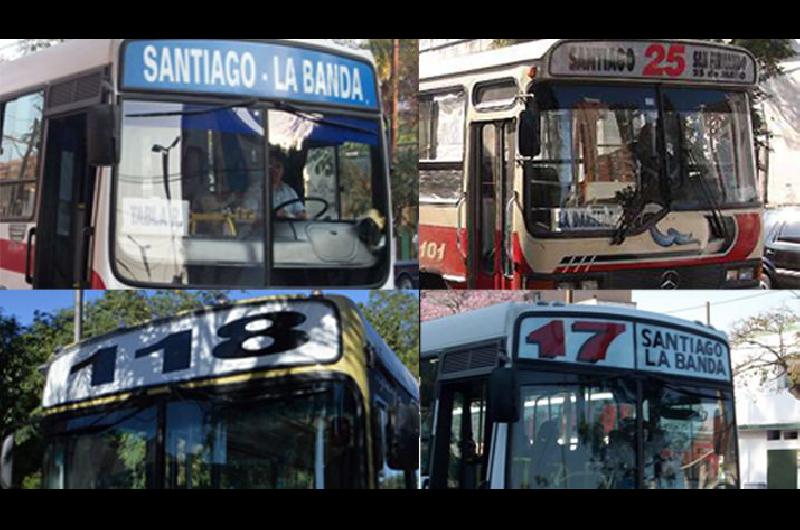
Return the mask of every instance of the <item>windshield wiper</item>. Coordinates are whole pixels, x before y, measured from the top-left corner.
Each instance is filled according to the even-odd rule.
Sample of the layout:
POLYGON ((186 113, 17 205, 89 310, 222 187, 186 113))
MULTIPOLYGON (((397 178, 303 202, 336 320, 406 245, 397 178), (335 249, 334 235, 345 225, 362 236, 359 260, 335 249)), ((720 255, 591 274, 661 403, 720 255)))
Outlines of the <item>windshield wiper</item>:
POLYGON ((278 110, 285 111, 309 121, 323 125, 327 125, 362 133, 377 136, 377 133, 373 130, 345 123, 335 121, 312 114, 282 100, 271 102, 271 107, 278 110))
POLYGON ((708 185, 705 180, 702 172, 700 172, 697 179, 700 187, 705 197, 707 203, 707 207, 711 215, 712 230, 718 235, 722 237, 726 240, 729 238, 726 226, 722 218, 722 213, 719 207, 714 200, 708 185))
POLYGON ((208 114, 222 110, 241 107, 245 108, 249 108, 258 104, 258 98, 249 98, 244 100, 240 100, 230 103, 222 105, 209 107, 204 109, 177 111, 160 112, 144 113, 126 114, 125 117, 141 118, 142 117, 162 117, 175 116, 198 115, 208 114))

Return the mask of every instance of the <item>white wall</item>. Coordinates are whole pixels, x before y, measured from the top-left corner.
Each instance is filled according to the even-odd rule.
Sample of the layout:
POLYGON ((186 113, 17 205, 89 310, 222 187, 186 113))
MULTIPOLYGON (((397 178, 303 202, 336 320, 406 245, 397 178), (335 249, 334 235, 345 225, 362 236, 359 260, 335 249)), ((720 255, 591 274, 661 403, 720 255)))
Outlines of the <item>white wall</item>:
POLYGON ((785 74, 770 79, 762 83, 762 87, 771 97, 764 102, 765 117, 770 131, 774 135, 770 141, 771 151, 769 155, 768 186, 768 205, 800 204, 800 58, 781 62, 785 74))
POLYGON ((766 431, 739 431, 739 448, 740 470, 741 476, 740 483, 742 488, 757 488, 761 487, 765 488, 767 483, 767 458, 766 435, 766 431))

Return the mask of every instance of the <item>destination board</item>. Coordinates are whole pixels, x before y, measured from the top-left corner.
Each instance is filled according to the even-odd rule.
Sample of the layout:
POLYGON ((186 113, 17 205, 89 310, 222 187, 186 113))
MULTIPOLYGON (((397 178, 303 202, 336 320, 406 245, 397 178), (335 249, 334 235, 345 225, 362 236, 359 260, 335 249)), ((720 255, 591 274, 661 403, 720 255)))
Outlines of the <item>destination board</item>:
POLYGON ((686 81, 714 84, 756 85, 757 80, 757 65, 752 55, 743 49, 691 42, 649 41, 598 41, 567 40, 559 42, 549 53, 548 75, 555 77, 638 79, 686 81))
POLYGON ((589 314, 577 317, 523 317, 519 324, 517 358, 544 361, 636 370, 727 381, 731 380, 730 356, 728 346, 724 340, 705 333, 696 333, 684 328, 611 318, 598 318, 589 314))
POLYGON ((122 90, 199 93, 307 101, 317 103, 374 109, 380 108, 373 67, 367 62, 311 48, 281 44, 250 41, 199 40, 132 40, 125 43, 122 53, 123 57, 122 90))

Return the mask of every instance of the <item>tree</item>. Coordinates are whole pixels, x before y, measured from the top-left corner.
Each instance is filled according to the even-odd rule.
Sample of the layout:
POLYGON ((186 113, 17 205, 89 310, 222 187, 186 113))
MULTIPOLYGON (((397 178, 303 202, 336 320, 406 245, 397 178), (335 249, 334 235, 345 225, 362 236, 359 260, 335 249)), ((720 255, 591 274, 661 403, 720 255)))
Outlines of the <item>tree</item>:
POLYGON ((399 111, 397 128, 396 151, 392 157, 392 202, 394 219, 399 221, 403 209, 407 207, 416 207, 418 203, 418 176, 417 172, 418 154, 417 132, 418 110, 416 94, 418 86, 418 45, 415 39, 400 39, 399 54, 399 72, 394 72, 393 65, 394 39, 371 39, 362 43, 363 47, 370 49, 375 59, 384 111, 386 115, 391 116, 395 97, 392 85, 393 78, 398 77, 398 105, 399 111))
POLYGON ((371 291, 368 304, 359 304, 360 308, 368 320, 387 344, 395 353, 414 376, 418 378, 419 370, 419 302, 414 295, 401 292, 377 291, 371 291))
POLYGON ((743 385, 754 383, 763 387, 766 382, 777 380, 788 375, 792 387, 800 384, 797 379, 797 363, 800 363, 800 315, 785 306, 779 309, 762 312, 755 316, 747 318, 737 323, 730 335, 731 348, 739 348, 743 357, 734 365, 733 373, 743 385))
POLYGON ((526 301, 528 297, 527 293, 522 291, 423 291, 421 295, 420 311, 422 321, 432 320, 461 312, 468 311, 508 301, 526 301))

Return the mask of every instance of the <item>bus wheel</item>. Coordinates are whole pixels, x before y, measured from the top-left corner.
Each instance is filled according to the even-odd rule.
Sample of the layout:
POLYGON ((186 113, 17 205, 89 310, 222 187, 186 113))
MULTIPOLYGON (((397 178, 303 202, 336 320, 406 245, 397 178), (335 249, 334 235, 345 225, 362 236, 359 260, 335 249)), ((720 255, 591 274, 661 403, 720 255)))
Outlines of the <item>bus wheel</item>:
POLYGON ((396 285, 397 290, 414 290, 414 286, 412 281, 409 276, 404 274, 397 280, 396 285))

